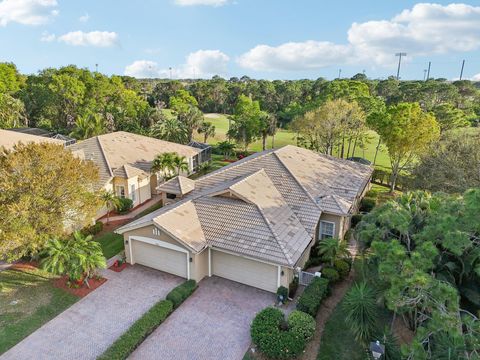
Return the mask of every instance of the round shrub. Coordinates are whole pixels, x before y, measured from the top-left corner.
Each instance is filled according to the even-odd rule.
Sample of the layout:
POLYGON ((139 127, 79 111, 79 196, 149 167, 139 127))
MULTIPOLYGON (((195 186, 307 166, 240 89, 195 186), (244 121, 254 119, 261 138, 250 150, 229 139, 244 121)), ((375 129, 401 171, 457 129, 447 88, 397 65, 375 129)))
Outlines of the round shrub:
POLYGON ((356 214, 352 216, 351 221, 351 227, 354 228, 355 228, 358 223, 362 220, 363 216, 362 214, 356 214))
POLYGON ((334 264, 334 268, 339 274, 340 278, 345 278, 349 273, 350 269, 350 265, 347 261, 341 260, 335 260, 334 264))
POLYGON ((120 214, 123 214, 128 212, 133 206, 133 202, 131 199, 127 198, 119 198, 116 200, 118 200, 115 206, 115 210, 120 214))
POLYGON ((310 315, 306 313, 297 310, 293 310, 288 317, 288 323, 290 330, 302 336, 306 341, 310 340, 313 336, 315 332, 316 324, 315 319, 310 315))
POLYGON ((263 354, 272 359, 287 359, 295 357, 302 353, 306 345, 305 338, 300 334, 290 329, 282 330, 281 326, 284 321, 284 314, 278 309, 268 307, 257 314, 252 323, 251 328, 251 337, 253 342, 263 354))
POLYGON ((367 197, 365 197, 361 200, 360 205, 360 211, 365 212, 370 212, 376 205, 376 199, 367 197))
POLYGON ((333 283, 338 281, 340 278, 339 272, 333 268, 323 268, 321 272, 323 278, 325 278, 329 280, 329 282, 333 283))

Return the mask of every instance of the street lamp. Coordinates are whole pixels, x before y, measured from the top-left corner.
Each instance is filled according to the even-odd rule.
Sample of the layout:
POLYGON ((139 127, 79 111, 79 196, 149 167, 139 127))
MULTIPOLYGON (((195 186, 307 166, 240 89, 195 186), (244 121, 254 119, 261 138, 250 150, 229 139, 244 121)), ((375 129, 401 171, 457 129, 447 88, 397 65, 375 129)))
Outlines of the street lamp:
POLYGON ((378 341, 372 342, 370 344, 370 350, 374 359, 376 360, 380 359, 385 352, 385 346, 380 344, 381 343, 377 340, 378 341))

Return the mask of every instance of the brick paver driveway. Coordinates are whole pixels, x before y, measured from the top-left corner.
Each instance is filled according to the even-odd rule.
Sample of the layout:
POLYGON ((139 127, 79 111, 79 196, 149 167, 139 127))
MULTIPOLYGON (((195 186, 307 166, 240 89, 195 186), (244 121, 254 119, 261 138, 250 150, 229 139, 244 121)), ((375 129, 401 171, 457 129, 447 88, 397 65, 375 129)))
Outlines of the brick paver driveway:
POLYGON ((94 359, 113 343, 125 330, 157 301, 163 299, 170 290, 184 280, 178 277, 138 265, 126 269, 119 273, 108 270, 104 270, 104 275, 108 278, 107 282, 36 331, 1 356, 0 360, 53 359, 59 360, 94 359))
POLYGON ((275 299, 273 294, 244 285, 216 277, 211 277, 200 282, 199 287, 165 322, 150 335, 128 359, 149 360, 157 359, 166 360, 229 360, 242 359, 250 343, 250 325, 256 313, 265 307, 274 303, 275 299))

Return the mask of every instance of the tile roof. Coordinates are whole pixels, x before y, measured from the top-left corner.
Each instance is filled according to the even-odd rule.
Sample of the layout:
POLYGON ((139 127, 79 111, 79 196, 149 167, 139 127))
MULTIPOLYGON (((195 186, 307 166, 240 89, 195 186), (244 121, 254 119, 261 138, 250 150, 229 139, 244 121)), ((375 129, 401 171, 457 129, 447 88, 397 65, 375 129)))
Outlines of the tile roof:
POLYGON ((146 172, 139 168, 132 166, 128 164, 125 164, 119 168, 113 169, 113 172, 114 176, 123 178, 127 179, 132 177, 137 176, 140 178, 145 178, 149 176, 149 173, 146 172))
POLYGON ((284 265, 294 266, 310 242, 315 233, 316 226, 323 211, 343 216, 348 215, 367 183, 373 170, 368 166, 315 153, 311 151, 291 146, 287 146, 277 150, 269 150, 250 156, 195 180, 195 189, 186 195, 185 199, 169 205, 117 229, 120 233, 152 223, 173 234, 177 226, 186 227, 184 218, 176 217, 181 222, 165 220, 165 214, 174 213, 187 202, 190 210, 189 215, 195 216, 192 207, 196 210, 197 218, 191 219, 193 232, 180 238, 183 242, 198 241, 204 246, 210 245, 241 254, 284 265))
POLYGON ((195 180, 190 179, 183 176, 177 176, 173 178, 158 186, 157 189, 159 191, 170 193, 178 195, 184 195, 194 190, 195 188, 195 180))
POLYGON ((33 135, 25 133, 14 131, 0 129, 0 148, 4 147, 5 149, 9 150, 13 149, 14 145, 21 143, 25 144, 30 143, 52 143, 60 145, 64 145, 64 141, 59 140, 42 136, 33 135))

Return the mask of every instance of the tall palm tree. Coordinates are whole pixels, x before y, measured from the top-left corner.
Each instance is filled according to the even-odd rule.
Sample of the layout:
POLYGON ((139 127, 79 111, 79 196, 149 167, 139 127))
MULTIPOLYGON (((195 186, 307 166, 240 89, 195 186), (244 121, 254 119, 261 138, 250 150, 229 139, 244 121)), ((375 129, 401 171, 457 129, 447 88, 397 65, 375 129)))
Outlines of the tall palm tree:
POLYGON ((187 172, 188 172, 189 168, 188 163, 185 156, 182 156, 176 155, 173 162, 175 166, 176 170, 176 174, 178 177, 182 171, 187 172))
POLYGON ((105 191, 101 193, 100 197, 103 205, 107 210, 107 225, 109 222, 109 215, 110 213, 115 207, 119 202, 118 199, 112 191, 105 191))
POLYGON ((152 163, 151 171, 155 173, 160 172, 164 178, 168 178, 171 174, 175 172, 176 168, 175 159, 178 155, 175 153, 161 153, 156 156, 152 163))
POLYGON ((334 264, 335 260, 342 259, 348 259, 351 255, 348 249, 346 242, 340 240, 335 238, 327 238, 320 240, 318 247, 318 253, 324 260, 329 262, 332 267, 334 264))
POLYGON ((94 114, 90 113, 83 116, 80 116, 76 119, 74 128, 70 135, 75 138, 80 139, 85 139, 106 133, 105 122, 99 114, 94 114))
POLYGON ((179 121, 176 117, 170 117, 157 122, 150 128, 150 134, 151 136, 162 140, 184 144, 187 142, 187 131, 183 123, 179 121))
POLYGON ((215 136, 215 126, 210 122, 206 122, 204 121, 199 127, 197 130, 197 131, 199 134, 203 134, 204 138, 204 143, 208 143, 207 142, 208 137, 212 137, 215 136))

